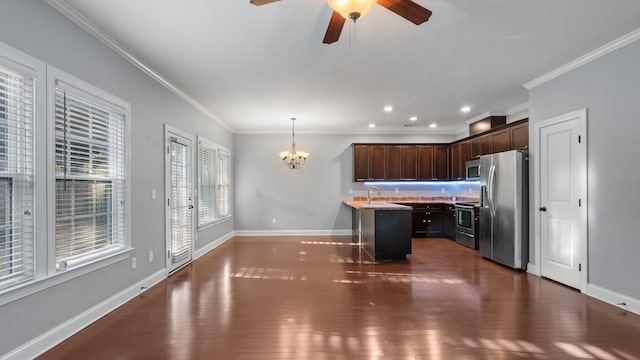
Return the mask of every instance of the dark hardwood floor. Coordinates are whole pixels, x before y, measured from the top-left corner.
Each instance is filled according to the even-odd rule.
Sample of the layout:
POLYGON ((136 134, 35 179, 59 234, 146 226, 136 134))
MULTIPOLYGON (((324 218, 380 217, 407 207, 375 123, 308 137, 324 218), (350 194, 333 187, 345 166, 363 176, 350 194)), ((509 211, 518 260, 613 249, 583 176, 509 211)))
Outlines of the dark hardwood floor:
POLYGON ((374 264, 350 242, 350 237, 238 237, 229 241, 43 355, 42 359, 430 359, 616 359, 625 360, 640 359, 640 317, 581 294, 559 284, 506 268, 481 258, 477 252, 445 239, 413 239, 413 254, 404 262, 374 264))

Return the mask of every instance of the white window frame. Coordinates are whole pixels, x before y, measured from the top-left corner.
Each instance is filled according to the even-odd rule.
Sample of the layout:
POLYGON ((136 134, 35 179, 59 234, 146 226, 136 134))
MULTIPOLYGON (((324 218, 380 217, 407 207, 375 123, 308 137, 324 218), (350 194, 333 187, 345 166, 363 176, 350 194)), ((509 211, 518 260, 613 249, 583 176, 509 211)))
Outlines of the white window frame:
MULTIPOLYGON (((34 133, 33 156, 34 162, 32 166, 34 175, 33 186, 33 209, 20 209, 21 211, 30 210, 33 221, 33 233, 32 254, 30 258, 33 262, 33 275, 30 280, 19 281, 13 280, 13 285, 10 280, 0 288, 0 305, 4 304, 4 294, 12 291, 13 289, 23 287, 43 277, 46 270, 42 264, 47 260, 43 255, 44 232, 40 231, 46 224, 46 213, 44 209, 45 183, 44 176, 36 176, 44 173, 45 168, 41 160, 46 152, 46 148, 40 145, 45 142, 44 121, 46 114, 45 100, 46 78, 46 64, 5 44, 0 43, 0 65, 10 70, 33 79, 34 93, 33 117, 34 121, 33 128, 34 133)), ((19 200, 21 195, 17 194, 19 200)), ((14 209, 14 213, 18 210, 14 209)))
MULTIPOLYGON (((197 219, 198 229, 205 228, 230 218, 232 215, 230 210, 228 214, 222 215, 220 214, 217 204, 220 194, 219 188, 220 186, 220 173, 219 164, 220 154, 227 154, 230 158, 230 151, 227 149, 201 136, 198 136, 198 147, 197 151, 198 157, 197 179, 198 187, 197 193, 198 197, 198 214, 197 219), (201 218, 201 197, 203 192, 202 189, 202 165, 203 167, 202 159, 200 155, 203 147, 213 151, 213 173, 210 178, 214 179, 213 188, 213 194, 211 198, 211 203, 207 204, 209 206, 208 211, 213 213, 213 218, 205 220, 201 218)), ((229 159, 229 175, 231 171, 231 162, 229 159)), ((229 209, 231 200, 229 195, 228 204, 229 202, 229 209)), ((228 186, 231 187, 231 182, 228 186)))
POLYGON ((130 192, 130 112, 130 104, 119 98, 48 64, 47 69, 48 85, 47 89, 48 105, 48 149, 48 180, 47 184, 48 196, 48 262, 48 273, 53 274, 67 271, 78 268, 117 256, 129 253, 131 249, 130 212, 131 199, 130 192), (125 120, 125 137, 124 142, 125 152, 124 159, 125 163, 124 168, 125 174, 124 237, 123 246, 118 248, 110 248, 83 256, 74 257, 62 267, 56 260, 56 205, 55 136, 55 104, 56 88, 62 88, 74 94, 112 111, 124 114, 125 120))
POLYGON ((105 267, 128 259, 133 249, 131 241, 131 231, 130 136, 131 111, 129 103, 122 100, 20 51, 0 42, 0 65, 34 79, 34 145, 34 212, 34 239, 33 250, 34 274, 33 279, 0 289, 0 306, 20 299, 35 293, 105 267), (124 110, 125 120, 125 152, 124 156, 125 186, 125 246, 121 251, 90 259, 66 271, 56 271, 55 264, 55 151, 48 151, 55 149, 55 85, 58 80, 85 92, 111 106, 117 105, 124 110))

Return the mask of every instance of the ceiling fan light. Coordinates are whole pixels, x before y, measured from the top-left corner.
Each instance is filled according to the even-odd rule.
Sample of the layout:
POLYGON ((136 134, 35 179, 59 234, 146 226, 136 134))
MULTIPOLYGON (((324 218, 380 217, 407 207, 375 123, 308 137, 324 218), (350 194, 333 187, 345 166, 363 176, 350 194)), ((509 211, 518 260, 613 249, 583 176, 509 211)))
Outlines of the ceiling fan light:
POLYGON ((333 10, 337 12, 346 19, 356 20, 364 16, 377 2, 377 0, 328 0, 328 4, 333 10))

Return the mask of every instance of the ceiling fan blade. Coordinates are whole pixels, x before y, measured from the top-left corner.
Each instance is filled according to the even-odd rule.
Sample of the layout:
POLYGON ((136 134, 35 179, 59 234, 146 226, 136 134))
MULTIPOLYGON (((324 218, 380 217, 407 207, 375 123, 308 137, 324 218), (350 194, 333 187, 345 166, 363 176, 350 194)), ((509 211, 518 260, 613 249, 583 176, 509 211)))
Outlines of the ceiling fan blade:
POLYGON ((281 1, 279 0, 250 0, 250 3, 255 5, 258 6, 264 5, 267 4, 278 1, 281 1))
POLYGON ((410 0, 378 0, 378 4, 382 6, 417 25, 419 25, 427 21, 430 17, 432 13, 431 11, 425 8, 410 0))
POLYGON ((330 44, 337 41, 339 38, 344 25, 346 19, 339 14, 338 12, 334 11, 332 15, 324 38, 323 43, 330 44))

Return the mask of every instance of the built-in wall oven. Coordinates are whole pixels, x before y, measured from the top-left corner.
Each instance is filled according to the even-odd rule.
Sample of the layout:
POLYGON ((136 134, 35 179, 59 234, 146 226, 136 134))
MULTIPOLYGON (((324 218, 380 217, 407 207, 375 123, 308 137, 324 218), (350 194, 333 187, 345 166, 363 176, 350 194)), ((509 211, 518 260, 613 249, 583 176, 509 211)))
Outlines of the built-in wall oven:
POLYGON ((475 233, 475 205, 478 203, 470 202, 458 202, 455 204, 456 218, 456 242, 467 247, 474 249, 476 248, 475 233))

